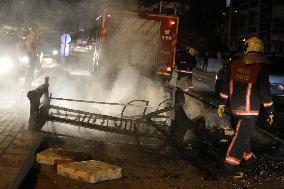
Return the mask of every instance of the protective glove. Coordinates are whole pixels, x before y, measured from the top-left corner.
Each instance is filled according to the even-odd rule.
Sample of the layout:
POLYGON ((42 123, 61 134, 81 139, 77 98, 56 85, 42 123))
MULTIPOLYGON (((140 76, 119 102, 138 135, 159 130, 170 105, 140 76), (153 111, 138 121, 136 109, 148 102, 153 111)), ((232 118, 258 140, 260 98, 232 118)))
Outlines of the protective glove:
POLYGON ((217 114, 219 119, 221 119, 223 115, 225 109, 225 105, 219 105, 218 107, 217 114))
POLYGON ((270 115, 269 115, 266 121, 269 126, 272 126, 274 122, 274 115, 272 114, 270 115))

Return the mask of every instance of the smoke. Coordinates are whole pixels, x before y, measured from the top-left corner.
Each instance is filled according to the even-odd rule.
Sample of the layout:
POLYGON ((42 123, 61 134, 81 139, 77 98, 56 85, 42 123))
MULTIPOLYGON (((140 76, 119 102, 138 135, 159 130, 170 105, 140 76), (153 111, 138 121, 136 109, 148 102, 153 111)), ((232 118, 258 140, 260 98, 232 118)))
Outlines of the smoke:
MULTIPOLYGON (((145 108, 146 102, 149 101, 148 107, 146 113, 154 111, 161 102, 169 98, 169 94, 164 88, 159 80, 154 78, 151 71, 155 65, 155 54, 157 50, 158 25, 153 22, 146 23, 145 20, 141 22, 147 24, 144 25, 144 31, 136 30, 140 26, 135 26, 133 30, 129 30, 133 25, 130 24, 138 20, 135 16, 128 20, 123 20, 121 15, 116 15, 116 32, 108 39, 109 47, 104 49, 104 59, 100 63, 98 72, 92 72, 92 54, 87 54, 71 55, 66 63, 55 66, 53 61, 49 63, 39 70, 33 82, 33 88, 35 88, 43 83, 45 77, 50 77, 50 86, 49 90, 53 97, 89 100, 102 102, 119 103, 125 105, 131 101, 136 100, 145 100, 143 101, 135 101, 131 103, 142 107, 127 107, 124 113, 125 116, 130 116, 141 117, 145 108), (144 39, 146 44, 142 43, 144 39)), ((96 20, 103 7, 102 1, 94 1, 90 0, 80 1, 72 1, 72 3, 67 3, 67 1, 53 0, 23 0, 21 1, 16 0, 12 1, 5 1, 5 6, 10 17, 2 20, 7 25, 20 25, 32 22, 39 23, 40 31, 52 31, 67 32, 71 34, 78 31, 78 27, 82 22, 86 30, 93 28, 99 23, 96 20)), ((98 104, 92 104, 80 103, 52 100, 50 104, 63 106, 68 108, 114 116, 119 117, 124 106, 119 105, 115 106, 98 104)), ((53 125, 49 124, 46 130, 78 136, 90 138, 92 135, 88 129, 81 129, 76 127, 67 129, 54 129, 53 125)), ((122 10, 124 5, 128 5, 128 2, 120 6, 122 10)), ((0 17, 4 17, 4 13, 1 12, 0 17)))
POLYGON ((217 109, 213 109, 205 105, 199 101, 193 98, 186 95, 185 94, 185 99, 184 110, 187 115, 190 119, 194 119, 200 117, 200 116, 204 117, 205 122, 208 129, 221 128, 231 128, 230 121, 231 117, 228 115, 224 114, 222 119, 219 119, 217 116, 217 109))
POLYGON ((31 23, 37 23, 42 31, 44 30, 48 31, 53 30, 63 32, 70 32, 72 33, 78 31, 78 27, 82 22, 85 26, 85 29, 88 30, 96 25, 95 19, 99 12, 104 1, 102 0, 95 0, 97 1, 88 0, 76 1, 72 0, 68 1, 58 0, 5 0, 0 2, 0 19, 0 24, 4 24, 9 25, 15 27, 19 26, 22 27, 30 24, 31 23))
MULTIPOLYGON (((169 98, 169 94, 164 89, 161 83, 140 73, 135 67, 124 64, 122 69, 118 69, 114 73, 107 69, 100 72, 95 76, 89 77, 68 76, 64 74, 55 74, 51 79, 50 90, 53 94, 54 97, 72 98, 77 99, 92 100, 101 102, 105 102, 126 104, 133 100, 142 100, 149 101, 149 106, 146 113, 148 113, 156 110, 156 106, 165 99, 169 98)), ((55 124, 49 124, 43 129, 52 132, 86 138, 93 138, 105 140, 117 140, 125 142, 126 138, 120 138, 116 135, 115 139, 107 134, 88 129, 84 129, 79 127, 69 126, 53 123, 55 124)), ((70 102, 52 101, 51 104, 58 105, 69 108, 74 109, 118 117, 120 117, 124 106, 117 105, 119 106, 100 104, 72 103, 70 102)), ((142 107, 134 107, 130 106, 125 109, 124 116, 128 117, 132 116, 137 117, 142 117, 146 103, 141 101, 132 103, 133 104, 142 107)))
MULTIPOLYGON (((62 74, 51 77, 51 87, 50 91, 52 92, 54 97, 58 97, 78 99, 91 100, 102 102, 117 103, 126 104, 131 101, 136 100, 142 100, 149 101, 149 106, 156 107, 161 102, 169 97, 169 95, 164 89, 164 88, 160 82, 152 79, 141 74, 135 67, 129 66, 126 64, 124 68, 114 73, 115 77, 113 79, 109 74, 105 75, 106 72, 98 73, 98 75, 92 78, 88 78, 82 77, 76 78, 76 76, 69 76, 62 74)), ((56 102, 57 104, 65 107, 81 109, 82 110, 104 114, 117 116, 121 113, 123 106, 118 106, 94 104, 66 103, 67 102, 56 102)), ((133 104, 141 106, 141 108, 135 107, 129 107, 127 113, 133 115, 142 115, 143 109, 144 111, 145 102, 136 102, 133 104)), ((148 112, 157 109, 149 107, 148 112)))

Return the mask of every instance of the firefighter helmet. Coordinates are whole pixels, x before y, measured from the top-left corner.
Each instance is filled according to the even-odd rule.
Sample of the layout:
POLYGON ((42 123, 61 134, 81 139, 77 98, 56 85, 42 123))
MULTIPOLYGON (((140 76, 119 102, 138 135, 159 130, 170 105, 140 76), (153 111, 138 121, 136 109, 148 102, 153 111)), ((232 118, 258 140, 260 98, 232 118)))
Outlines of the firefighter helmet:
POLYGON ((250 52, 257 52, 264 53, 264 45, 261 39, 260 39, 256 37, 252 37, 250 38, 245 42, 244 47, 244 53, 247 54, 250 52))
POLYGON ((188 48, 190 47, 186 48, 188 49, 188 53, 192 55, 193 56, 197 55, 196 54, 196 50, 192 47, 188 48))

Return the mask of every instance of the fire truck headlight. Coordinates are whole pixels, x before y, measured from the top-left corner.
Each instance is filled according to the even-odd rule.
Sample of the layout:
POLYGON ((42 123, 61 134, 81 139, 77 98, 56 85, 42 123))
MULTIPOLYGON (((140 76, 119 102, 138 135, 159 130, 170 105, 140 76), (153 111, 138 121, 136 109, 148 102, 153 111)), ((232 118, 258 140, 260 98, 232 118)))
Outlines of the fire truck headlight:
POLYGON ((52 53, 54 55, 58 55, 58 51, 57 50, 53 50, 52 53))
POLYGON ((12 67, 13 67, 12 62, 12 60, 10 58, 6 57, 0 57, 0 71, 1 73, 5 73, 11 71, 12 67))

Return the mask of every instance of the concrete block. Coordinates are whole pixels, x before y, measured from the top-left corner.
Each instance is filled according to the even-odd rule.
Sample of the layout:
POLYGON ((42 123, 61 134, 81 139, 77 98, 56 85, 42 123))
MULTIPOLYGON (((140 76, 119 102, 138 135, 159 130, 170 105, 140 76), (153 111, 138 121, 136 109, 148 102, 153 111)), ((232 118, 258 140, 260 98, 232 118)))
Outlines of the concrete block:
POLYGON ((64 164, 57 165, 57 172, 59 175, 67 177, 72 179, 89 183, 94 183, 102 181, 117 179, 122 177, 122 168, 118 166, 98 161, 92 160, 88 161, 76 162, 72 163, 64 164))
POLYGON ((70 163, 78 161, 88 160, 91 159, 91 155, 87 153, 83 152, 73 151, 68 149, 56 148, 50 148, 41 152, 37 153, 36 157, 36 161, 41 164, 52 165, 62 164, 66 163, 70 163))

